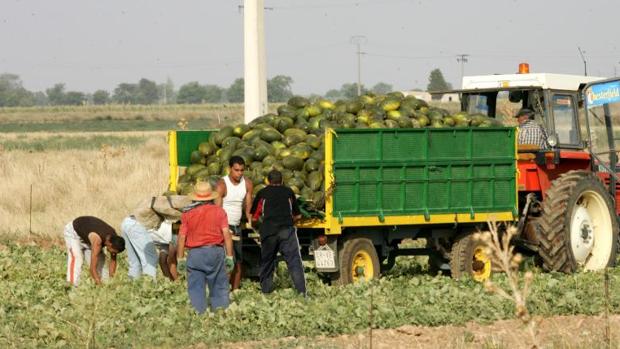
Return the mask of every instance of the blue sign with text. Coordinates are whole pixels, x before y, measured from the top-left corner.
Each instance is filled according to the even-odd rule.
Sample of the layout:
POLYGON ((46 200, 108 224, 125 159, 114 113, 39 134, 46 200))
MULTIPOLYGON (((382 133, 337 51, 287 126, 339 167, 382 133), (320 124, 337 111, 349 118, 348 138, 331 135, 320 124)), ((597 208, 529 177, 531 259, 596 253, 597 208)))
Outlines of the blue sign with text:
POLYGON ((620 81, 614 81, 606 83, 598 84, 592 86, 585 92, 587 101, 588 108, 594 107, 617 102, 620 102, 620 81))

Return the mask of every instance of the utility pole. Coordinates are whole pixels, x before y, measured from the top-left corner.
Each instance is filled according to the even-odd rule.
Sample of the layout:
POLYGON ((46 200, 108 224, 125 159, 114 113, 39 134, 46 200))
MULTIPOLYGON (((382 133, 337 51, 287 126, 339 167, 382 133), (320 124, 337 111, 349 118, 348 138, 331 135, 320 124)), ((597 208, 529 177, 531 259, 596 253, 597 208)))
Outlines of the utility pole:
POLYGON ((464 75, 464 66, 468 61, 469 54, 459 54, 456 59, 461 65, 461 85, 462 87, 462 82, 464 75))
POLYGON ((268 110, 267 99, 266 66, 266 62, 264 34, 264 0, 244 0, 243 10, 244 22, 244 121, 247 123, 260 116, 266 114, 268 110))
POLYGON ((366 43, 368 39, 364 36, 360 35, 356 35, 356 36, 351 37, 350 42, 357 45, 357 50, 357 94, 359 97, 362 93, 361 86, 361 56, 364 52, 361 51, 361 44, 366 43))
POLYGON ((587 52, 581 50, 581 49, 578 45, 578 50, 579 52, 584 65, 584 75, 586 76, 588 75, 587 70, 587 62, 585 57, 585 53, 587 52))

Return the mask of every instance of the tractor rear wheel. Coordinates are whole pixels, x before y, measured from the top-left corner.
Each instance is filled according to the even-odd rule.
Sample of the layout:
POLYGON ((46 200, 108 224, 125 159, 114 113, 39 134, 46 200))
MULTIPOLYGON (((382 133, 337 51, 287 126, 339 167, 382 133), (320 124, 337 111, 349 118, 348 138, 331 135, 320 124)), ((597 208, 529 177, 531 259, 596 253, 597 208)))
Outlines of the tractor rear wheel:
POLYGON ((567 273, 571 273, 581 269, 588 270, 600 270, 615 264, 618 242, 618 225, 614 206, 611 198, 602 182, 592 173, 584 171, 571 171, 562 175, 552 183, 542 204, 542 214, 537 222, 536 231, 539 244, 539 252, 543 268, 548 271, 557 271, 567 273))
POLYGON ((468 232, 460 235, 456 238, 452 246, 450 260, 451 275, 456 279, 469 275, 475 280, 481 282, 486 280, 491 276, 492 266, 491 257, 484 251, 488 248, 482 240, 476 238, 472 232, 468 232))

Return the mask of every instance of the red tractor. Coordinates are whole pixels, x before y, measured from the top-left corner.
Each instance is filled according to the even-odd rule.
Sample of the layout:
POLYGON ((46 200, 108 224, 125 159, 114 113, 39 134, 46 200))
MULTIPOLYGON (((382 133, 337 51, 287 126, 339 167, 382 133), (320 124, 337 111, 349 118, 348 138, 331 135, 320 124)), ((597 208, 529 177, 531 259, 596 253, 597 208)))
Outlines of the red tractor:
POLYGON ((533 74, 524 72, 517 74, 477 76, 464 77, 461 93, 461 102, 463 110, 473 113, 482 113, 488 116, 507 119, 513 117, 518 109, 527 108, 534 111, 536 121, 546 130, 548 150, 522 143, 518 147, 518 173, 519 209, 521 213, 518 223, 519 235, 514 243, 539 256, 539 261, 544 269, 549 271, 572 272, 579 270, 600 270, 615 264, 618 245, 618 215, 620 208, 617 202, 619 197, 616 140, 614 123, 620 121, 620 80, 557 74, 533 74))

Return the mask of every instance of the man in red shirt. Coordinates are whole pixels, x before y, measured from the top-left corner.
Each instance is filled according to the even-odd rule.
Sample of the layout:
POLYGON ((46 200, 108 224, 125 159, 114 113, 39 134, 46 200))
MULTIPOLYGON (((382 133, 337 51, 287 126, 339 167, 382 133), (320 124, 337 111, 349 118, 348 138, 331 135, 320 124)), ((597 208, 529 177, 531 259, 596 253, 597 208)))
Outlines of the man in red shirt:
POLYGON ((217 194, 208 182, 198 182, 194 188, 194 192, 189 196, 194 203, 182 214, 177 251, 177 258, 183 262, 185 248, 189 249, 186 263, 188 272, 188 292, 191 304, 199 314, 203 313, 207 310, 206 288, 208 284, 211 309, 227 308, 229 304, 229 285, 227 273, 231 271, 234 265, 232 239, 228 226, 228 220, 225 212, 221 207, 214 204, 217 194))

